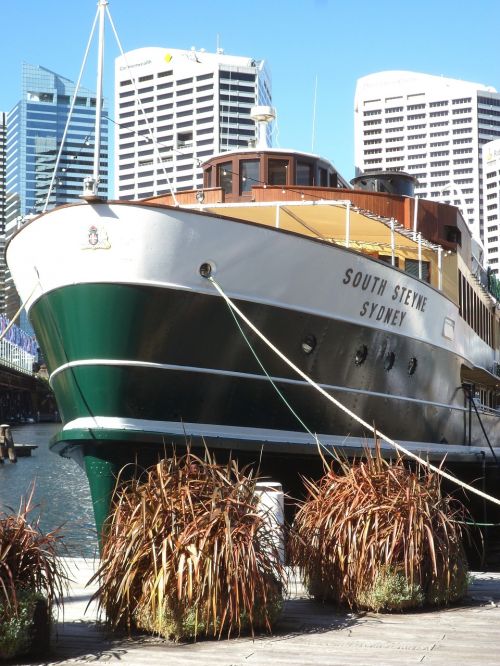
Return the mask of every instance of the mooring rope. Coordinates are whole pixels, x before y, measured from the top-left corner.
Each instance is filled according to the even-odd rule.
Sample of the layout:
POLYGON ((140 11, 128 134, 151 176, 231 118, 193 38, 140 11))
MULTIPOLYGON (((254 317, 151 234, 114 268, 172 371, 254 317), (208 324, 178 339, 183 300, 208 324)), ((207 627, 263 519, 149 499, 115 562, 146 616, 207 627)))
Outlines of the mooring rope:
POLYGON ((407 449, 362 419, 338 400, 328 393, 290 360, 256 327, 236 305, 212 276, 207 276, 208 281, 212 284, 219 294, 225 301, 230 309, 238 315, 243 322, 279 357, 293 370, 328 400, 372 433, 375 437, 384 441, 406 456, 413 459, 444 478, 489 501, 500 506, 500 500, 464 482, 407 449))
POLYGON ((316 440, 317 445, 322 447, 330 456, 333 453, 324 445, 320 442, 316 434, 312 432, 310 428, 306 424, 292 406, 269 373, 257 354, 242 327, 234 311, 230 307, 229 310, 237 327, 246 343, 259 366, 273 387, 280 398, 298 422, 308 434, 316 440))

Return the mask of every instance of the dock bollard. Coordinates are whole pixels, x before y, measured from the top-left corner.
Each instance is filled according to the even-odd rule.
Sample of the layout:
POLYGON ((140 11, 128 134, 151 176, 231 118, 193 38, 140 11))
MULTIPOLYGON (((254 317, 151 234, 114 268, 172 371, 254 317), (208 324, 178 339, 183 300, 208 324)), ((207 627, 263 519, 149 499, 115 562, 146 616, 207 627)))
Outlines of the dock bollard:
POLYGON ((15 451, 13 437, 10 429, 10 425, 6 424, 2 424, 0 427, 0 458, 3 463, 5 458, 5 454, 7 454, 11 463, 17 463, 17 456, 15 451))
POLYGON ((272 481, 261 481, 256 483, 256 493, 259 497, 258 510, 261 514, 266 516, 271 527, 273 541, 278 551, 281 563, 285 564, 284 525, 284 495, 281 483, 272 481))

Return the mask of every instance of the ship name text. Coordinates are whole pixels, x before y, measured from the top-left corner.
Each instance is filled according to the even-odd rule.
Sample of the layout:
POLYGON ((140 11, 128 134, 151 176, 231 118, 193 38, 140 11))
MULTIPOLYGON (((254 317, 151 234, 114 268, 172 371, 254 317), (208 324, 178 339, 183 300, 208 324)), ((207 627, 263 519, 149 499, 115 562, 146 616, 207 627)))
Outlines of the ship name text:
MULTIPOLYGON (((342 282, 354 288, 379 297, 385 294, 397 305, 407 309, 414 309, 424 313, 427 303, 427 297, 420 293, 399 284, 389 285, 387 280, 371 274, 360 271, 356 271, 352 268, 348 268, 345 272, 342 282)), ((401 327, 407 314, 404 310, 397 307, 392 307, 373 301, 368 300, 363 302, 359 314, 360 316, 396 327, 401 327)))

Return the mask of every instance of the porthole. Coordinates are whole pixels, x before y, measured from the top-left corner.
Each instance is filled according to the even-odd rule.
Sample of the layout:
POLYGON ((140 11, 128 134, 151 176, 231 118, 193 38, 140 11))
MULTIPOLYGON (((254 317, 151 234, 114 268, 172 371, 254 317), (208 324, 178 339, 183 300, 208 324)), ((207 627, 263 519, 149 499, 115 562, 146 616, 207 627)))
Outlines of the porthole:
POLYGON ((308 335, 303 338, 301 345, 301 348, 304 353, 304 354, 309 355, 313 352, 316 346, 316 339, 314 335, 308 335))
POLYGON ((392 368, 394 364, 395 360, 395 353, 391 351, 386 354, 384 362, 384 367, 386 371, 390 371, 392 368))
POLYGON ((368 351, 368 349, 366 345, 361 345, 357 350, 355 356, 355 365, 358 366, 362 365, 365 361, 367 357, 368 351))
POLYGON ((200 265, 199 270, 200 275, 205 278, 209 278, 211 275, 215 273, 215 266, 213 262, 205 262, 200 265))
POLYGON ((413 357, 412 356, 409 360, 408 365, 408 375, 412 375, 416 372, 418 361, 417 363, 417 358, 413 357))

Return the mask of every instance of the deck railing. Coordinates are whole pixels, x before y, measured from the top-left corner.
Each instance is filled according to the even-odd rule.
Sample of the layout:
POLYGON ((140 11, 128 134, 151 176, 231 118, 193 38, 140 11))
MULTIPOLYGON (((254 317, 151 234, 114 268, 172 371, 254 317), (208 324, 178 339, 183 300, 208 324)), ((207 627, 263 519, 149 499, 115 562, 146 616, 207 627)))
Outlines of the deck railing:
POLYGON ((36 356, 17 345, 3 338, 0 342, 0 365, 16 370, 26 374, 33 374, 33 365, 38 360, 36 356))

